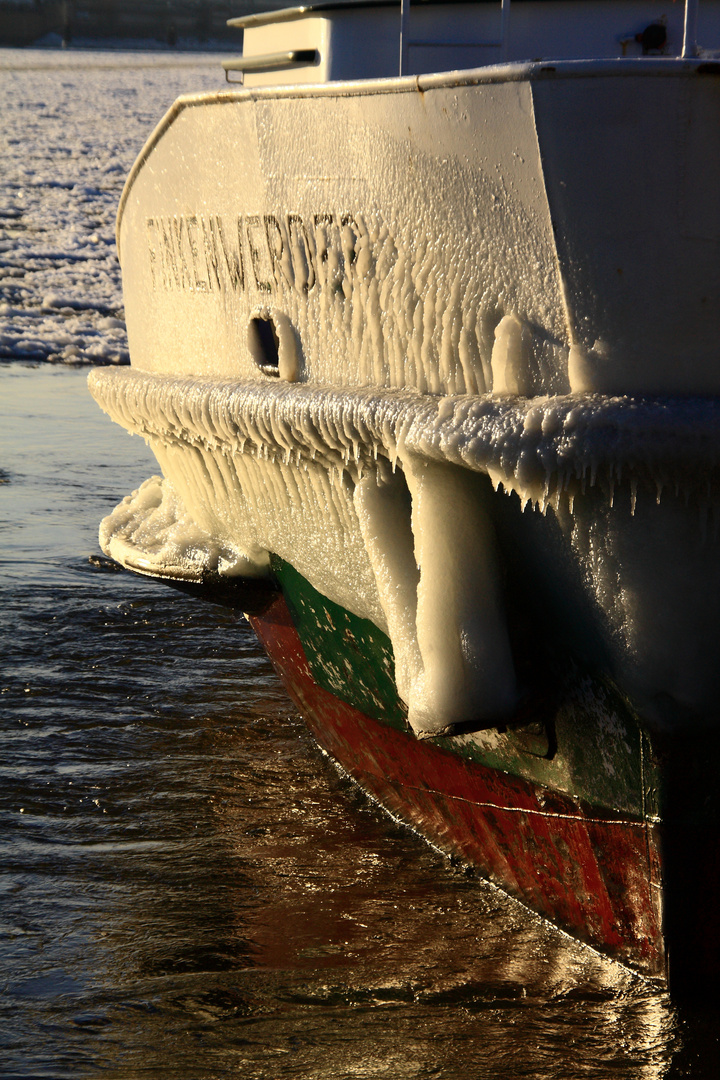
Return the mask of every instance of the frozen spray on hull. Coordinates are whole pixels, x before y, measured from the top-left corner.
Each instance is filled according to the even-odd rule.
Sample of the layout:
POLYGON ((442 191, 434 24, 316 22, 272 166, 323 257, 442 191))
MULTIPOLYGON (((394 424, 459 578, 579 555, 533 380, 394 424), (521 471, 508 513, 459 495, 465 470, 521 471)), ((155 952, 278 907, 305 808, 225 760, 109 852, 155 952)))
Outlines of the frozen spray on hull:
MULTIPOLYGON (((718 691, 713 649, 720 630, 720 572, 719 545, 720 449, 716 436, 720 406, 715 399, 642 399, 575 396, 524 399, 417 396, 406 392, 334 391, 274 383, 241 385, 217 380, 176 380, 123 369, 94 372, 91 389, 115 420, 149 440, 189 515, 215 544, 236 552, 225 564, 253 577, 267 571, 269 550, 292 562, 322 594, 389 633, 394 648, 397 685, 413 716, 426 712, 437 719, 414 724, 418 731, 437 731, 465 721, 492 722, 512 714, 519 697, 499 581, 514 569, 498 549, 494 503, 515 496, 500 512, 502 529, 533 537, 532 515, 551 515, 547 541, 536 550, 538 595, 551 595, 554 609, 565 607, 593 654, 586 659, 598 669, 611 663, 613 675, 647 712, 655 699, 676 702, 678 723, 695 714, 711 723, 718 691), (428 675, 422 653, 440 666, 441 674, 428 675), (183 427, 166 423, 182 411, 183 427), (435 677, 445 689, 426 689, 435 677), (447 694, 446 708, 431 695, 447 694)), ((118 510, 103 524, 103 547, 123 562, 119 537, 126 519, 118 510)), ((219 564, 208 538, 205 556, 211 569, 219 564)), ((663 705, 657 723, 672 723, 672 713, 663 705)))
MULTIPOLYGON (((687 748, 696 738, 716 739, 716 643, 720 638, 720 551, 717 538, 720 278, 720 223, 710 214, 703 236, 693 210, 699 163, 720 181, 720 136, 697 137, 701 119, 719 103, 717 79, 704 77, 697 61, 518 65, 409 80, 262 90, 180 100, 153 136, 126 185, 118 226, 133 369, 95 372, 90 387, 113 419, 150 441, 165 478, 132 497, 102 524, 105 551, 159 576, 267 581, 282 594, 253 623, 320 742, 384 805, 578 937, 652 975, 662 975, 692 876, 676 853, 698 808, 681 791, 704 785, 687 748), (684 155, 667 154, 667 108, 682 119, 684 155), (613 177, 594 200, 587 198, 588 169, 613 177), (580 120, 591 100, 594 125, 577 154, 580 120), (649 160, 637 161, 644 188, 627 169, 639 139, 649 160)), ((709 841, 720 823, 720 809, 710 807, 698 832, 709 841)), ((710 900, 694 895, 696 926, 707 926, 710 900)))

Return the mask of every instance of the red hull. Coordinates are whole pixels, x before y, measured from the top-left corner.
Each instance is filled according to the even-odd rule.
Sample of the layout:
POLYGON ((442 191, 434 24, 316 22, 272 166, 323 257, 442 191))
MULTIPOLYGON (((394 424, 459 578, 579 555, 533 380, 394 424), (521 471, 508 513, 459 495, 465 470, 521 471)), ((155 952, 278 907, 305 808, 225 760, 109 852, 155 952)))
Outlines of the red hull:
POLYGON ((447 853, 461 857, 501 888, 576 937, 649 976, 665 976, 662 927, 658 825, 594 809, 573 798, 466 759, 373 719, 319 686, 314 679, 285 601, 281 597, 261 616, 250 620, 319 744, 378 802, 447 853))

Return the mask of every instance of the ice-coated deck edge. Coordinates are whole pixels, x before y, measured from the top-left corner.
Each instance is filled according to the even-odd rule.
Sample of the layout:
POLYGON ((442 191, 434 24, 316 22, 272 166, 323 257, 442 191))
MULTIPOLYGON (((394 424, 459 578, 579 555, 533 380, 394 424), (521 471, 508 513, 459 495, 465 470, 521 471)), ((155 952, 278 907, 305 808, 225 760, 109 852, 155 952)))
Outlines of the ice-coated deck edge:
POLYGON ((702 501, 717 498, 720 479, 720 400, 715 398, 623 397, 576 394, 527 398, 487 395, 432 396, 407 390, 322 387, 273 381, 243 382, 158 375, 131 368, 96 368, 89 376, 90 391, 98 402, 117 422, 146 437, 172 435, 213 443, 236 442, 239 448, 267 445, 282 455, 325 453, 330 467, 364 467, 377 452, 392 459, 407 451, 434 460, 488 473, 533 502, 544 502, 550 494, 601 486, 611 490, 616 484, 629 481, 649 487, 659 498, 663 489, 693 494, 702 501))

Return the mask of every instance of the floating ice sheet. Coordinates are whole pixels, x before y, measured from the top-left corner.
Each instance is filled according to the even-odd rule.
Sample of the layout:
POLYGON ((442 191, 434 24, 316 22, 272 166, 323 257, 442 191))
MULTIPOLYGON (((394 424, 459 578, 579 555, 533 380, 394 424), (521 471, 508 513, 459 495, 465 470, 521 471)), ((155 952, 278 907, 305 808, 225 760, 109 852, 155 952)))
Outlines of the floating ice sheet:
POLYGON ((129 360, 120 275, 114 236, 116 211, 125 178, 152 125, 180 92, 189 88, 208 89, 221 84, 222 72, 216 57, 155 57, 136 53, 23 49, 0 51, 0 113, 2 117, 2 175, 0 179, 0 360, 44 360, 63 363, 124 364, 129 360))

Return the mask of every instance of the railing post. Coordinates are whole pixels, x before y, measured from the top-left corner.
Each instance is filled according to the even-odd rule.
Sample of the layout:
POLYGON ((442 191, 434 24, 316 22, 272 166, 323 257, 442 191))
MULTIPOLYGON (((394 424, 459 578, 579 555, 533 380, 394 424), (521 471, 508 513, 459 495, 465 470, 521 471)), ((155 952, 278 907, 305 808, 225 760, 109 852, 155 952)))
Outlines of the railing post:
POLYGON ((684 58, 689 58, 697 56, 697 32, 698 0, 685 0, 684 29, 684 36, 681 56, 684 58))
POLYGON ((408 38, 409 26, 410 0, 401 0, 400 29, 399 75, 402 76, 407 72, 408 62, 408 38))
POLYGON ((510 12, 510 4, 511 0, 501 0, 501 30, 500 34, 501 46, 501 59, 504 60, 507 58, 508 37, 508 28, 510 12))

